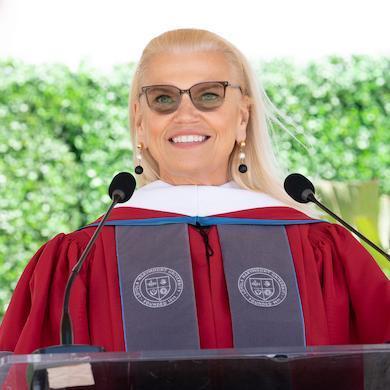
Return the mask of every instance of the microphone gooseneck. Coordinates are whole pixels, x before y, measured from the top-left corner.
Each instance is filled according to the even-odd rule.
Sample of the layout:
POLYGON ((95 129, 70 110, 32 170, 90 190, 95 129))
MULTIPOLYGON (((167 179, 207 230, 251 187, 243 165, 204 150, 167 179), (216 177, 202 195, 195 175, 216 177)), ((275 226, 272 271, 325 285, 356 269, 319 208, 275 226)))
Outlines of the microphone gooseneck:
POLYGON ((304 203, 313 202, 319 207, 338 221, 349 230, 351 231, 386 258, 386 259, 390 261, 390 255, 388 254, 381 248, 375 244, 338 216, 316 199, 315 194, 315 189, 313 184, 304 176, 298 173, 295 173, 288 175, 284 182, 284 188, 288 195, 296 201, 300 203, 304 203))
MULTIPOLYGON (((104 352, 104 348, 99 346, 89 345, 77 345, 73 344, 73 335, 72 324, 69 309, 69 304, 71 289, 74 282, 85 260, 112 210, 116 204, 125 202, 130 199, 134 192, 136 185, 135 179, 130 173, 122 172, 114 177, 109 187, 109 195, 112 200, 110 207, 104 215, 94 233, 73 269, 67 283, 65 290, 60 330, 60 345, 56 345, 38 349, 33 353, 38 354, 77 353, 87 353, 104 352)), ((38 367, 33 363, 28 366, 27 373, 27 380, 29 384, 29 388, 47 388, 48 378, 47 370, 38 367)))
POLYGON ((93 235, 89 241, 76 264, 73 268, 65 289, 64 300, 61 323, 61 333, 60 337, 62 345, 73 345, 73 336, 72 325, 69 310, 69 306, 70 294, 72 286, 76 277, 79 273, 82 266, 86 258, 89 253, 112 210, 117 203, 123 203, 130 199, 134 192, 136 186, 136 182, 134 176, 126 172, 121 172, 114 177, 109 187, 109 195, 112 200, 112 202, 109 208, 99 223, 93 235))

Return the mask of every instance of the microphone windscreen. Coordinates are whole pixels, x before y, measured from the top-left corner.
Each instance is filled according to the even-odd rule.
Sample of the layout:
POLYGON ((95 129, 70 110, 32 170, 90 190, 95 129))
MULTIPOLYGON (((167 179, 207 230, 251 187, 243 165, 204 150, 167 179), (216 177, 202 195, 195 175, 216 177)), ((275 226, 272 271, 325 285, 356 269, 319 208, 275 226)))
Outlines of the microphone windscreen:
POLYGON ((310 190, 314 195, 315 189, 312 183, 304 176, 298 173, 294 173, 287 176, 284 182, 284 188, 288 195, 298 202, 302 203, 306 203, 310 202, 304 197, 301 196, 305 190, 310 190))
POLYGON ((136 181, 133 175, 127 172, 119 172, 113 179, 109 187, 108 193, 111 199, 112 199, 114 191, 120 190, 124 195, 117 203, 123 203, 129 200, 133 194, 136 186, 136 181))

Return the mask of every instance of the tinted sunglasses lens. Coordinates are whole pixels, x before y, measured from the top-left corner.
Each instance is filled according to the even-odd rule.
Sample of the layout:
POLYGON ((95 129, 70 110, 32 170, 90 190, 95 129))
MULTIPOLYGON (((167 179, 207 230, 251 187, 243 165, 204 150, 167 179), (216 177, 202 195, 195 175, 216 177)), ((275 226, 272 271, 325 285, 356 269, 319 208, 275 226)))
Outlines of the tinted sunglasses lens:
POLYGON ((157 86, 146 89, 146 97, 149 105, 151 109, 157 112, 162 113, 169 113, 174 112, 177 108, 179 104, 180 98, 180 94, 179 90, 174 87, 166 86, 157 86))
POLYGON ((191 88, 191 94, 194 105, 199 109, 204 111, 211 110, 219 107, 223 104, 225 92, 225 88, 222 84, 218 83, 202 83, 196 85, 191 88))

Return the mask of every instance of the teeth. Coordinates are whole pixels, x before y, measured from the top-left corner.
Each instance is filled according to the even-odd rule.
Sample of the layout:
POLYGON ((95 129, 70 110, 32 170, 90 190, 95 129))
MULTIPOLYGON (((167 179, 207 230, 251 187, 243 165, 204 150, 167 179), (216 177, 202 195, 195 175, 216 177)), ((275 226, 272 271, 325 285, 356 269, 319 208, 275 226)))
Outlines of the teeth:
POLYGON ((182 136, 179 136, 172 138, 173 143, 183 143, 198 142, 202 142, 206 140, 206 136, 196 135, 186 135, 182 136))

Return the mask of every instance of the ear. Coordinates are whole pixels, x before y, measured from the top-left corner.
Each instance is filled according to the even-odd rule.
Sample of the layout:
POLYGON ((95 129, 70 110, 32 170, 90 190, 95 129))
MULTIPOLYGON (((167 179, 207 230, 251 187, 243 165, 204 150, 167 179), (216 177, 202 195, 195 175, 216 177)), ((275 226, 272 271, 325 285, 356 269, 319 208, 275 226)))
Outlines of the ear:
POLYGON ((246 131, 250 116, 250 108, 251 104, 250 99, 248 96, 243 96, 242 100, 240 104, 239 113, 239 122, 237 126, 236 139, 238 143, 245 140, 246 138, 246 131))
POLYGON ((136 134, 136 138, 138 143, 142 143, 145 147, 145 143, 146 139, 143 124, 143 118, 139 101, 135 101, 132 107, 133 116, 134 120, 133 122, 135 127, 136 134))

